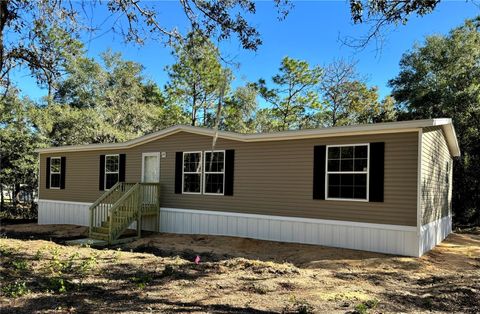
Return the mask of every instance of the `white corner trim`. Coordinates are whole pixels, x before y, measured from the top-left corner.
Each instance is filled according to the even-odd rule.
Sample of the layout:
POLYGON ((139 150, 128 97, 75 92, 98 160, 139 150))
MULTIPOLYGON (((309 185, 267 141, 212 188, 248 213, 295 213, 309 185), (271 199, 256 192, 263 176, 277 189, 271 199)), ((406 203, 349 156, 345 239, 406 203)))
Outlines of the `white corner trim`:
POLYGON ((417 234, 420 235, 421 233, 421 227, 423 214, 422 205, 422 170, 423 136, 423 129, 418 130, 418 143, 417 148, 418 146, 417 165, 417 212, 417 234))

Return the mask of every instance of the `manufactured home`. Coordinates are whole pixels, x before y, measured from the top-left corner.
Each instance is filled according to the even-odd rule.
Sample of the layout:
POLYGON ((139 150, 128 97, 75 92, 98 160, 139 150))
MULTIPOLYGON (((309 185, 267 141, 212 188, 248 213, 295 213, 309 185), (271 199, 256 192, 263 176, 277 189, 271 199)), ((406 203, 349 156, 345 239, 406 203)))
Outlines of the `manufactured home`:
POLYGON ((90 238, 113 243, 122 239, 122 235, 127 228, 136 228, 140 237, 142 230, 189 234, 225 235, 277 241, 313 244, 410 256, 420 256, 442 241, 452 230, 452 176, 453 158, 461 155, 451 119, 430 119, 398 122, 255 134, 240 134, 190 126, 176 126, 122 143, 55 147, 40 149, 39 194, 39 224, 72 224, 90 226, 90 238))

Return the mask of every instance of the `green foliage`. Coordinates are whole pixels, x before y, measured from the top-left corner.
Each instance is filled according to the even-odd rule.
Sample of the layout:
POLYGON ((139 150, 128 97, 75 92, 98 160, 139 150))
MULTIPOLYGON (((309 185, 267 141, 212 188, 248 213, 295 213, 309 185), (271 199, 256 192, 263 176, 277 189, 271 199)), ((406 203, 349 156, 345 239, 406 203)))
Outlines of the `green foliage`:
POLYGON ((325 74, 320 84, 322 110, 316 115, 317 124, 325 126, 338 126, 365 123, 371 123, 380 119, 382 114, 385 110, 384 105, 389 105, 389 102, 380 103, 378 99, 378 94, 377 87, 368 87, 364 79, 360 77, 355 68, 355 63, 349 62, 342 60, 336 60, 325 68, 325 74))
POLYGON ((171 81, 167 84, 167 91, 169 100, 183 107, 188 114, 191 125, 213 126, 215 117, 215 110, 219 98, 226 94, 231 79, 231 75, 229 71, 221 66, 219 51, 209 40, 207 40, 200 34, 193 32, 188 35, 186 42, 174 46, 174 55, 177 61, 172 66, 166 67, 171 81))
POLYGON ((14 269, 18 271, 24 271, 28 269, 29 267, 28 262, 26 260, 20 259, 18 260, 14 260, 11 262, 14 269))
POLYGON ((355 306, 355 313, 360 314, 366 314, 371 310, 375 309, 378 305, 379 301, 376 299, 371 299, 373 300, 368 300, 360 303, 355 306))
POLYGON ((9 297, 14 298, 20 297, 29 293, 30 293, 30 291, 27 287, 26 282, 22 281, 16 281, 14 282, 6 285, 2 287, 2 292, 5 296, 9 297))
POLYGON ((33 131, 33 127, 30 115, 33 105, 27 98, 20 99, 16 90, 12 89, 6 96, 0 98, 0 181, 2 184, 1 188, 6 187, 14 191, 14 202, 21 189, 30 194, 36 189, 37 181, 36 171, 37 167, 38 157, 34 150, 40 146, 38 134, 33 131))
POLYGON ((182 113, 179 107, 166 104, 161 90, 152 82, 145 79, 143 75, 143 67, 138 63, 122 60, 121 55, 108 51, 102 54, 103 66, 92 59, 81 57, 71 61, 66 67, 67 73, 64 80, 59 82, 54 103, 43 107, 37 107, 33 114, 35 125, 45 141, 55 146, 66 145, 125 141, 169 126, 182 120, 182 113))
POLYGON ((146 273, 140 273, 136 275, 131 277, 130 276, 130 281, 135 284, 137 288, 141 290, 145 289, 148 284, 152 282, 153 279, 150 274, 146 273))
POLYGON ((61 277, 55 276, 56 277, 52 277, 48 278, 48 281, 47 290, 52 292, 59 293, 63 293, 67 292, 68 288, 70 285, 66 279, 61 277))
POLYGON ((220 129, 239 133, 250 133, 256 131, 256 121, 255 114, 258 105, 257 98, 257 91, 253 85, 249 84, 249 85, 239 87, 225 100, 220 128, 220 129))
POLYGON ((273 119, 266 128, 270 130, 283 130, 304 128, 309 126, 310 115, 310 111, 319 107, 319 100, 315 88, 320 81, 324 71, 318 66, 311 67, 306 61, 283 57, 279 71, 280 72, 271 78, 276 87, 269 88, 265 80, 261 79, 256 85, 260 95, 269 103, 273 106, 269 114, 273 119))
POLYGON ((33 259, 38 261, 42 259, 44 255, 44 253, 42 249, 38 249, 33 258, 33 259))
POLYGON ((462 154, 458 161, 454 163, 453 196, 453 207, 456 221, 462 223, 480 223, 480 181, 478 177, 480 170, 480 34, 480 16, 472 20, 467 20, 464 25, 454 29, 446 36, 428 36, 423 45, 417 45, 402 57, 400 64, 400 74, 389 83, 393 88, 393 95, 400 104, 400 119, 452 117, 462 154))

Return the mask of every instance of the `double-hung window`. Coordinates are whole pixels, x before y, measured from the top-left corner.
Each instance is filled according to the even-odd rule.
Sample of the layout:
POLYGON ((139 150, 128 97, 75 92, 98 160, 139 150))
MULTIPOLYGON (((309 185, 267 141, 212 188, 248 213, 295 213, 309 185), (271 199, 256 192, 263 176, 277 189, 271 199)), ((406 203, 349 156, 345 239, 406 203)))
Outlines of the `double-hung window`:
POLYGON ((202 152, 183 152, 183 164, 182 185, 183 193, 200 194, 201 192, 201 185, 202 163, 202 152))
POLYGON ((107 190, 114 186, 119 180, 119 156, 120 155, 117 154, 113 155, 106 155, 105 158, 105 190, 107 190))
POLYGON ((61 158, 59 157, 52 157, 50 161, 50 188, 55 189, 60 189, 61 175, 61 158))
POLYGON ((225 151, 206 151, 204 161, 204 194, 213 194, 224 195, 225 170, 225 151))
POLYGON ((327 165, 326 178, 326 191, 327 199, 363 200, 368 202, 369 160, 369 144, 356 144, 354 145, 335 145, 327 146, 327 156, 326 161, 327 165))

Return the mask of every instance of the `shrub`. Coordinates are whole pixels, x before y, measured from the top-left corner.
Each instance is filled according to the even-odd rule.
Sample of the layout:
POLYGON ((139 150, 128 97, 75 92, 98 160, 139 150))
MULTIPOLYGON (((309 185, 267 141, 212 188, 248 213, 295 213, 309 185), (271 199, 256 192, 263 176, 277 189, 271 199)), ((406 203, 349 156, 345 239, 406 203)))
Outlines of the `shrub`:
POLYGON ((68 281, 61 277, 53 277, 48 279, 48 291, 54 292, 63 293, 67 292, 67 287, 68 281))

